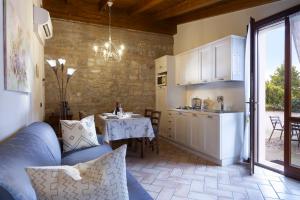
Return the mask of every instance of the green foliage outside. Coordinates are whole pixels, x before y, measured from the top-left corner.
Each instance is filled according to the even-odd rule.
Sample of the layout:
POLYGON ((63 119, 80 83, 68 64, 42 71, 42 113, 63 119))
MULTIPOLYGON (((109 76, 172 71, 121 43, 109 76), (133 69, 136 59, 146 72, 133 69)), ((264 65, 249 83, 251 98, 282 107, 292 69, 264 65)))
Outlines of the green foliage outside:
MULTIPOLYGON (((273 75, 271 75, 270 80, 265 82, 266 90, 266 109, 269 110, 283 110, 284 106, 284 67, 285 66, 281 65, 275 71, 273 75)), ((292 75, 291 83, 292 85, 292 93, 291 91, 292 99, 292 112, 300 112, 300 72, 298 71, 297 70, 295 66, 293 66, 291 75, 292 75)))

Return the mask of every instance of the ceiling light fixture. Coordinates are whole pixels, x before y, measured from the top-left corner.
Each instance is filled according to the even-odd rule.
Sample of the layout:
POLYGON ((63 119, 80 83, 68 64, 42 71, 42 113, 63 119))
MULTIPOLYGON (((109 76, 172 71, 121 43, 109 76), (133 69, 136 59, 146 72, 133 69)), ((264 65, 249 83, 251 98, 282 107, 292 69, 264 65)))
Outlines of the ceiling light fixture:
POLYGON ((113 4, 112 0, 109 0, 107 3, 109 10, 109 37, 108 41, 104 43, 104 46, 99 48, 96 44, 93 48, 93 51, 94 49, 96 55, 101 54, 101 52, 103 56, 105 61, 110 62, 116 61, 119 62, 121 61, 124 49, 125 49, 125 47, 122 43, 119 47, 116 47, 111 38, 111 8, 113 4))

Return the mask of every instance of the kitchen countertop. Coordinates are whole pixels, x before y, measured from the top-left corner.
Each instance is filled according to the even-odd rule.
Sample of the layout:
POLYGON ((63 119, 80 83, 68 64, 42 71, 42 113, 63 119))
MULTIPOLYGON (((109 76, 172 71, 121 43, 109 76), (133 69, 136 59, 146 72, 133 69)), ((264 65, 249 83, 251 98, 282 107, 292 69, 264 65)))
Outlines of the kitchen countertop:
POLYGON ((203 114, 218 115, 228 114, 239 113, 244 113, 241 111, 228 111, 212 110, 211 111, 209 110, 202 111, 202 110, 185 109, 178 109, 174 108, 172 109, 167 109, 170 111, 184 112, 191 113, 203 114))

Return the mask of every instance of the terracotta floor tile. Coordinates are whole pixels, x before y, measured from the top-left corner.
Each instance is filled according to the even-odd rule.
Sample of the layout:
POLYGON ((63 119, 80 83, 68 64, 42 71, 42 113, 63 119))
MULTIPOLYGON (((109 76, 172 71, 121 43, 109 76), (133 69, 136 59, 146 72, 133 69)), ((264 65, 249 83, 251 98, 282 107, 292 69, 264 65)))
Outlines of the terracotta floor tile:
POLYGON ((263 199, 268 200, 283 199, 300 200, 300 182, 260 167, 255 166, 255 174, 250 176, 246 166, 237 164, 224 167, 214 165, 212 163, 178 148, 171 144, 161 140, 160 150, 160 154, 158 155, 146 148, 144 160, 137 156, 131 155, 127 156, 127 168, 137 179, 154 199, 169 200, 198 200, 196 199, 207 200, 213 199, 224 200, 229 199, 240 200, 244 199, 257 200, 263 199))

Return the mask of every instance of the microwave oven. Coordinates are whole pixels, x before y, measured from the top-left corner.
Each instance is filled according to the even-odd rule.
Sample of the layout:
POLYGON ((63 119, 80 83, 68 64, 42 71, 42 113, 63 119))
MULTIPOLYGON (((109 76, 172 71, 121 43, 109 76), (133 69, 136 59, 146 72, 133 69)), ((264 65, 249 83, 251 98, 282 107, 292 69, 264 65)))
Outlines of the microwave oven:
POLYGON ((167 84, 167 74, 162 74, 164 75, 158 75, 156 78, 156 82, 157 86, 166 86, 167 84))

